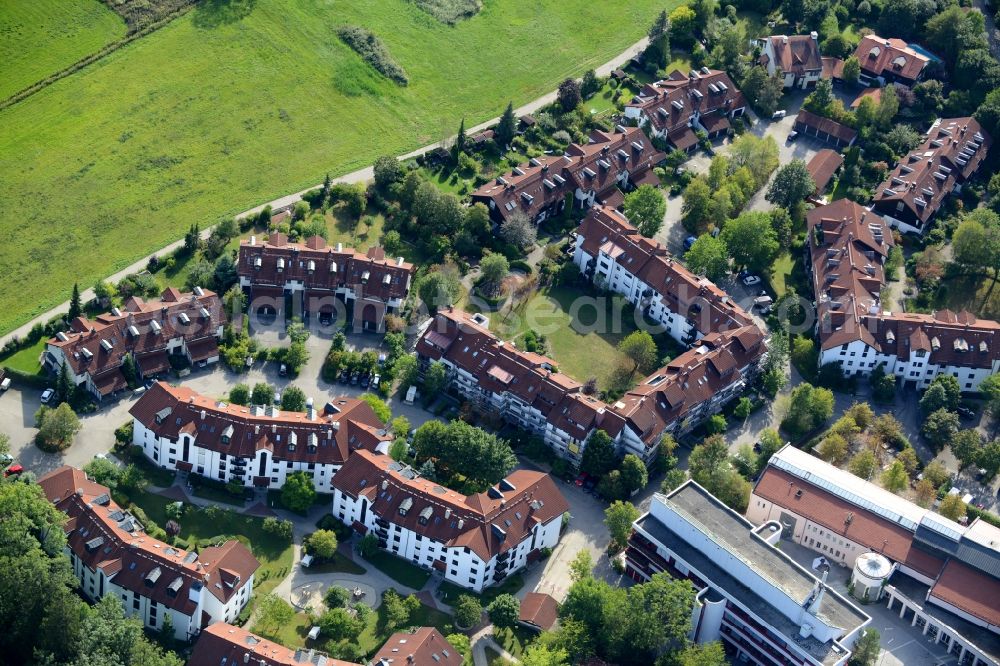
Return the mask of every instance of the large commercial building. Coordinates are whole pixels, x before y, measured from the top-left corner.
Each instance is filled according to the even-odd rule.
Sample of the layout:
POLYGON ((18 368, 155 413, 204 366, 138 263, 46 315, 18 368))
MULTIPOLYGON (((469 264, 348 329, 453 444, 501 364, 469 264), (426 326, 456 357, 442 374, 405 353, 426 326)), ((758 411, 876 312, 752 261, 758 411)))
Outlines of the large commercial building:
POLYGON ((549 475, 534 471, 516 470, 486 492, 466 496, 421 477, 412 469, 378 453, 360 450, 352 455, 334 477, 332 514, 360 533, 377 535, 379 547, 418 566, 441 573, 446 580, 477 592, 501 582, 508 576, 540 557, 542 549, 552 548, 558 543, 563 515, 570 507, 549 475))
POLYGON ((919 389, 926 388, 939 373, 956 377, 963 391, 976 391, 982 380, 1000 370, 1000 323, 982 320, 967 312, 955 313, 945 310, 929 314, 884 311, 880 294, 885 281, 884 264, 894 243, 889 224, 878 215, 846 199, 840 199, 831 204, 813 209, 807 215, 809 234, 807 267, 811 269, 816 300, 817 330, 820 342, 820 365, 837 363, 845 374, 867 376, 879 366, 888 374, 919 389))
POLYGON ((978 519, 968 526, 959 524, 788 445, 772 457, 753 490, 746 517, 755 523, 778 523, 782 537, 818 552, 831 562, 853 568, 861 556, 873 552, 884 556, 892 565, 890 576, 905 575, 909 588, 918 588, 923 596, 915 601, 892 589, 889 603, 900 602, 904 612, 914 610, 913 623, 922 622, 926 632, 933 630, 939 642, 944 638, 955 651, 980 663, 996 663, 961 638, 953 627, 972 626, 976 633, 968 635, 973 641, 981 630, 1000 633, 1000 529, 978 519), (948 612, 933 615, 919 605, 925 603, 948 612))
POLYGON ((169 617, 176 639, 191 640, 204 628, 215 623, 234 621, 249 600, 253 590, 254 574, 259 564, 247 548, 236 540, 201 549, 198 553, 177 548, 148 536, 134 517, 112 500, 108 488, 92 481, 80 469, 64 466, 41 477, 38 482, 48 499, 69 517, 66 524, 67 550, 74 574, 80 581, 80 593, 94 601, 111 594, 120 600, 127 616, 139 619, 148 629, 160 631, 169 617))
POLYGON ((563 211, 568 200, 576 208, 586 208, 597 203, 617 207, 623 203, 625 192, 644 184, 660 185, 652 169, 665 159, 665 154, 655 149, 643 130, 636 127, 617 126, 614 132, 594 130, 587 144, 571 144, 562 155, 541 155, 485 184, 472 193, 472 201, 483 203, 488 207, 493 221, 500 223, 516 214, 523 214, 536 224, 563 211))
POLYGON ((319 492, 332 493, 332 477, 353 452, 360 449, 387 452, 392 436, 367 403, 359 399, 343 397, 330 400, 320 412, 309 404, 306 412, 291 412, 269 407, 229 404, 199 394, 186 387, 176 387, 158 381, 129 409, 133 419, 133 441, 156 466, 188 472, 225 483, 236 481, 247 487, 281 489, 289 473, 305 472, 319 492))
POLYGON ((291 243, 286 235, 275 232, 270 234, 266 242, 260 242, 254 237, 241 242, 237 267, 241 286, 249 297, 252 314, 282 318, 291 315, 308 319, 315 316, 323 323, 330 323, 342 315, 356 330, 383 332, 385 315, 398 313, 409 292, 415 268, 401 258, 387 259, 382 247, 372 247, 365 254, 341 245, 329 246, 321 236, 314 236, 301 243, 291 243))
POLYGON ((640 583, 661 572, 692 582, 697 591, 690 638, 700 643, 721 640, 737 657, 737 662, 781 666, 788 664, 836 666, 848 663, 854 643, 871 618, 826 584, 826 574, 817 577, 774 546, 782 530, 774 520, 756 527, 691 480, 668 495, 655 494, 648 512, 635 521, 626 554, 626 574, 640 583))
POLYGON ((98 400, 126 388, 128 381, 122 370, 129 356, 136 369, 135 381, 160 376, 170 370, 172 355, 180 364, 213 363, 219 359, 218 342, 222 336, 225 316, 221 302, 215 293, 197 287, 192 293, 183 293, 172 287, 163 291, 158 301, 146 301, 134 295, 125 301, 123 309, 116 308, 91 320, 81 315, 71 322, 69 331, 59 333, 47 343, 43 364, 51 373, 58 373, 65 363, 75 384, 86 387, 98 400))
POLYGON ((726 134, 731 127, 730 120, 745 113, 746 101, 742 93, 724 71, 702 68, 685 74, 678 70, 673 71, 668 78, 644 86, 637 96, 625 106, 625 117, 636 121, 655 136, 666 139, 671 148, 689 152, 693 151, 698 145, 697 131, 704 131, 710 139, 726 134))
POLYGON ((930 221, 940 209, 949 195, 961 190, 962 185, 977 173, 991 146, 992 139, 973 117, 937 119, 928 131, 924 142, 900 161, 884 183, 877 189, 871 208, 903 232, 924 233, 930 221))

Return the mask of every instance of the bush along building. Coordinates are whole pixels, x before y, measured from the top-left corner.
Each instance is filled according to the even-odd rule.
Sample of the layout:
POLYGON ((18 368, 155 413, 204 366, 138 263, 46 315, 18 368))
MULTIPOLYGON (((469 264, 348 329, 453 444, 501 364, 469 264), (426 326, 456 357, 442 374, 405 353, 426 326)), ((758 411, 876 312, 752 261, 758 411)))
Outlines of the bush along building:
POLYGON ((173 287, 163 291, 158 301, 147 301, 133 296, 126 300, 122 309, 117 308, 92 320, 82 316, 73 320, 68 331, 60 332, 47 343, 42 365, 56 375, 65 363, 74 384, 85 387, 98 400, 126 388, 129 383, 165 375, 173 365, 180 367, 200 362, 215 363, 219 358, 218 344, 223 332, 225 316, 221 301, 215 293, 198 288, 189 293, 183 293, 173 287), (130 364, 135 368, 135 376, 127 377, 125 373, 130 364))
POLYGON ((185 471, 225 483, 235 482, 247 487, 281 489, 289 473, 303 472, 309 476, 318 492, 332 492, 332 477, 353 452, 360 449, 386 451, 393 438, 369 405, 360 399, 343 397, 331 399, 319 413, 309 399, 306 412, 283 411, 273 406, 245 406, 226 403, 198 394, 186 387, 174 387, 161 382, 154 385, 130 409, 133 420, 133 441, 154 464, 166 469, 185 471))
POLYGON ((695 277, 671 259, 662 246, 640 236, 619 212, 597 205, 580 226, 574 260, 586 276, 623 295, 682 344, 691 347, 611 405, 585 393, 581 383, 559 372, 553 359, 521 350, 493 335, 487 318, 450 309, 440 311, 415 346, 422 369, 437 360, 447 367, 450 389, 481 408, 541 437, 558 455, 578 463, 588 439, 599 428, 614 438, 620 453, 633 453, 649 463, 664 433, 683 434, 717 411, 752 380, 766 354, 764 335, 751 318, 710 281, 695 277))
POLYGON ((148 536, 134 517, 111 500, 110 489, 92 481, 80 469, 64 466, 41 477, 38 483, 50 501, 68 516, 66 550, 83 595, 92 602, 111 594, 121 600, 126 616, 137 618, 150 630, 161 631, 168 617, 177 640, 192 640, 203 628, 218 622, 233 622, 250 599, 258 563, 246 546, 235 540, 196 551, 185 551, 148 536))
POLYGON ((956 377, 963 392, 976 391, 983 379, 1000 370, 1000 323, 978 319, 970 313, 944 310, 928 314, 883 311, 880 292, 885 282, 884 263, 894 242, 887 222, 878 215, 846 199, 840 199, 831 204, 813 209, 807 215, 808 235, 807 268, 811 271, 817 307, 817 332, 820 343, 819 365, 837 364, 845 375, 869 376, 877 367, 918 389, 926 388, 937 374, 949 374, 956 377))
POLYGON ((643 130, 636 127, 625 127, 618 125, 614 132, 593 131, 587 144, 571 144, 561 156, 542 155, 485 184, 472 193, 472 201, 484 203, 489 209, 492 221, 500 223, 516 214, 523 214, 537 224, 552 216, 562 213, 568 200, 575 208, 586 208, 598 203, 618 207, 624 202, 624 193, 643 184, 660 184, 652 168, 665 160, 665 154, 655 149, 643 130))
POLYGON ((774 524, 782 537, 819 553, 831 562, 853 569, 851 576, 855 596, 871 602, 886 598, 889 607, 900 606, 900 616, 922 627, 927 638, 946 645, 962 664, 998 664, 997 643, 984 632, 1000 633, 1000 529, 977 518, 971 525, 959 524, 788 445, 773 456, 752 491, 746 517, 755 523, 774 524), (993 647, 992 656, 985 653, 969 640, 993 647))
POLYGON ((358 331, 383 332, 385 315, 398 313, 409 292, 415 268, 401 258, 387 259, 383 248, 373 246, 365 254, 341 245, 329 246, 321 236, 314 236, 301 243, 291 243, 285 234, 271 233, 266 242, 258 242, 256 236, 241 242, 237 267, 241 286, 248 297, 253 314, 264 317, 276 317, 281 321, 293 315, 306 320, 316 316, 322 324, 332 323, 342 312, 350 324, 358 331))
POLYGON ((892 225, 904 232, 922 234, 950 194, 960 191, 963 184, 975 175, 985 159, 993 140, 973 117, 937 119, 930 128, 923 143, 900 161, 886 180, 876 191, 872 209, 887 219, 892 225))
POLYGON ((704 131, 710 139, 728 133, 731 119, 743 115, 746 108, 746 101, 742 93, 724 71, 710 69, 703 67, 686 75, 678 70, 673 71, 668 78, 645 86, 625 108, 625 117, 638 122, 641 127, 647 128, 654 136, 665 139, 671 148, 690 152, 698 146, 696 131, 704 131))
POLYGON ((635 521, 626 552, 626 575, 641 583, 659 572, 691 581, 697 591, 690 637, 699 643, 721 640, 738 655, 734 663, 773 665, 798 664, 818 666, 839 666, 848 663, 854 643, 872 619, 852 602, 827 586, 828 565, 817 575, 803 567, 775 546, 782 532, 777 520, 756 527, 691 480, 667 495, 655 494, 648 512, 635 521))
POLYGON ((543 549, 552 549, 559 541, 563 514, 570 508, 549 474, 527 470, 516 470, 486 492, 467 496, 441 486, 385 455, 359 449, 334 476, 332 514, 361 534, 375 534, 380 548, 421 567, 441 573, 446 580, 477 592, 501 582, 508 576, 540 558, 543 549))

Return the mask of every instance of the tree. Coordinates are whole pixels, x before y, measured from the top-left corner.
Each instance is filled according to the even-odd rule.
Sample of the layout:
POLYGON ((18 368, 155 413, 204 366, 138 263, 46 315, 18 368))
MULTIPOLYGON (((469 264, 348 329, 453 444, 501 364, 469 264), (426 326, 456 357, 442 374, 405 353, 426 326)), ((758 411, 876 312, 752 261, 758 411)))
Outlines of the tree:
POLYGON ((306 397, 304 392, 299 388, 295 386, 287 386, 281 396, 281 409, 288 411, 301 412, 306 411, 306 397))
POLYGON ((411 427, 410 420, 406 417, 401 415, 392 419, 390 427, 394 435, 399 438, 406 438, 409 434, 411 427))
POLYGON ((580 550, 570 563, 569 566, 571 581, 576 582, 591 577, 594 564, 592 557, 588 550, 580 550))
POLYGON ((605 511, 605 524, 611 536, 612 545, 618 552, 626 547, 628 539, 631 533, 633 522, 639 518, 640 512, 632 503, 620 501, 614 501, 605 511))
POLYGON ((517 625, 520 614, 520 603, 518 599, 512 595, 506 593, 497 596, 489 605, 487 608, 490 620, 495 626, 502 628, 512 628, 517 625))
POLYGON ((45 451, 61 451, 69 447, 81 427, 80 421, 68 403, 64 402, 54 409, 49 409, 43 406, 36 415, 39 431, 36 437, 36 444, 45 451))
POLYGON ((504 255, 497 253, 485 255, 481 263, 481 276, 479 286, 487 296, 493 297, 499 294, 504 280, 509 273, 510 269, 508 261, 504 255))
POLYGON ((771 222, 771 215, 763 212, 746 212, 726 224, 722 232, 721 236, 736 264, 754 271, 761 271, 768 267, 777 256, 781 249, 771 222))
POLYGON ((386 191, 393 184, 402 180, 404 173, 402 165, 394 156, 389 155, 385 155, 376 159, 373 168, 375 186, 381 190, 386 191))
POLYGON ((495 484, 513 470, 517 461, 507 441, 499 438, 493 434, 460 420, 456 420, 446 424, 436 421, 429 421, 417 429, 413 441, 417 461, 423 461, 433 458, 438 469, 444 469, 450 473, 458 473, 468 478, 471 482, 486 485, 495 484))
POLYGON ((391 418, 391 411, 388 405, 379 396, 367 392, 358 397, 371 407, 377 418, 384 423, 388 423, 391 418))
POLYGON ((728 248, 722 239, 713 237, 708 234, 703 234, 693 244, 683 257, 689 269, 696 274, 703 275, 712 280, 717 280, 724 276, 729 271, 729 263, 728 248))
POLYGON ((594 70, 590 69, 585 72, 582 79, 581 88, 581 94, 584 99, 589 98, 600 90, 602 86, 602 82, 597 76, 594 70))
POLYGON ((308 536, 303 543, 306 552, 318 558, 327 560, 332 558, 336 552, 338 545, 338 541, 335 533, 330 530, 320 529, 308 536))
POLYGON ((620 342, 617 349, 634 363, 633 372, 640 370, 646 371, 652 369, 657 364, 658 356, 655 342, 647 331, 635 331, 620 342))
POLYGON ((500 228, 500 237, 505 241, 512 244, 521 249, 527 248, 531 246, 536 242, 537 236, 537 230, 535 226, 527 216, 527 215, 520 211, 516 211, 502 222, 500 228))
POLYGON ((250 401, 250 389, 248 385, 244 383, 238 383, 231 388, 229 394, 229 401, 234 404, 241 405, 248 405, 250 401))
POLYGON ((887 128, 898 112, 899 108, 899 99, 894 85, 889 85, 882 89, 876 117, 880 127, 887 128))
POLYGON ((271 593, 264 596, 257 601, 256 614, 257 618, 255 626, 259 632, 273 636, 277 635, 281 628, 292 621, 294 614, 293 608, 286 602, 275 594, 271 593))
POLYGON ((760 450, 758 453, 758 468, 762 469, 774 454, 784 446, 784 445, 778 432, 772 429, 766 429, 761 432, 760 439, 760 450))
POLYGON ((357 636, 364 628, 364 623, 344 608, 335 607, 328 610, 319 617, 317 624, 326 638, 333 641, 339 641, 357 636))
POLYGON ((454 607, 454 618, 457 626, 461 628, 470 628, 476 625, 480 622, 483 610, 481 604, 477 598, 470 595, 462 594, 458 598, 454 607))
POLYGON ((729 458, 727 444, 720 435, 713 435, 693 448, 688 461, 691 478, 704 487, 719 499, 735 510, 744 511, 749 500, 750 484, 737 472, 729 458))
POLYGON ((941 463, 937 461, 932 461, 925 466, 923 474, 925 479, 929 480, 933 484, 936 489, 950 481, 951 476, 941 463))
POLYGON ((842 77, 846 84, 852 85, 856 84, 860 76, 861 71, 860 64, 856 56, 850 55, 844 62, 842 77))
POLYGON ((851 458, 848 467, 852 474, 866 480, 870 480, 877 468, 877 461, 874 454, 871 450, 866 448, 861 450, 851 458))
POLYGON ((433 270, 420 279, 416 285, 416 290, 421 300, 430 312, 435 312, 440 307, 454 303, 461 292, 461 285, 455 270, 445 270, 439 267, 438 270, 433 270))
POLYGON ((516 132, 517 122, 513 109, 512 102, 509 102, 494 131, 494 140, 503 152, 514 138, 516 132))
POLYGON ((316 492, 311 477, 304 472, 298 471, 288 475, 281 491, 281 502, 287 508, 298 513, 305 513, 312 505, 316 497, 316 492))
POLYGON ((880 641, 880 635, 877 629, 869 627, 864 632, 855 642, 852 654, 849 661, 849 666, 874 666, 881 652, 880 641))
POLYGON ((452 147, 452 156, 454 164, 458 164, 460 154, 465 150, 467 142, 465 127, 464 116, 461 120, 459 129, 452 147))
POLYGON ((782 428, 796 435, 804 434, 820 426, 832 416, 834 403, 833 394, 829 389, 814 387, 806 382, 796 387, 791 394, 788 412, 781 424, 782 428))
POLYGON ((976 462, 980 450, 983 445, 983 441, 981 436, 977 430, 973 429, 964 429, 956 432, 951 440, 951 448, 953 453, 960 463, 960 470, 976 462))
POLYGON ((704 177, 694 177, 686 187, 683 194, 682 221, 685 229, 693 234, 709 219, 712 205, 712 190, 704 177))
POLYGON ((663 219, 666 212, 666 202, 660 190, 652 185, 643 185, 625 196, 624 211, 631 224, 635 225, 641 235, 651 238, 659 231, 663 224, 663 219))
POLYGON ((928 479, 924 478, 917 481, 914 487, 916 497, 915 498, 916 503, 921 507, 926 508, 930 506, 936 495, 936 489, 928 479))
POLYGON ((424 374, 423 387, 427 397, 432 398, 440 393, 446 387, 448 379, 447 376, 447 369, 443 363, 439 362, 432 362, 424 374))
POLYGON ((73 321, 83 313, 80 292, 78 283, 74 283, 72 290, 67 317, 69 321, 73 321))
POLYGON ((270 385, 265 382, 258 382, 254 387, 250 399, 251 404, 256 405, 267 405, 271 403, 274 394, 274 390, 270 385))
POLYGON ((896 459, 902 464, 908 475, 912 475, 917 469, 919 465, 919 460, 916 453, 912 447, 908 447, 901 450, 896 459))
POLYGON ((582 101, 582 97, 579 83, 575 80, 571 78, 566 78, 559 86, 557 94, 557 99, 560 106, 564 112, 570 112, 576 109, 582 101))
POLYGON ((938 512, 945 517, 955 521, 959 521, 966 517, 967 513, 967 506, 958 493, 954 494, 948 493, 942 500, 938 508, 938 512))
POLYGON ((582 455, 580 467, 581 471, 594 476, 602 476, 608 473, 614 465, 615 459, 615 446, 609 435, 603 430, 595 430, 587 441, 582 455))
POLYGON ((995 439, 986 444, 980 449, 976 458, 976 464, 985 471, 987 477, 992 479, 1000 470, 1000 440, 995 439))
POLYGON ((990 134, 995 136, 1000 129, 1000 89, 996 89, 988 93, 983 101, 979 106, 975 113, 975 117, 990 134))
POLYGON ((73 397, 75 386, 69 372, 68 363, 64 362, 60 365, 59 372, 55 386, 55 401, 59 403, 71 401, 73 397))
POLYGON ((780 4, 781 13, 785 20, 794 25, 802 22, 804 18, 805 6, 804 0, 782 0, 780 4))
POLYGON ((358 551, 361 556, 366 559, 370 559, 378 550, 378 540, 374 533, 368 532, 358 543, 358 551))
POLYGON ((670 39, 671 43, 678 47, 689 47, 693 44, 695 36, 695 25, 697 18, 694 11, 687 4, 682 4, 674 9, 669 15, 670 39))
POLYGON ((559 648, 555 648, 539 643, 533 643, 528 645, 520 657, 519 662, 522 666, 568 666, 570 662, 568 660, 568 653, 565 649, 559 648))
POLYGON ((959 429, 959 419, 958 415, 945 409, 940 409, 931 413, 924 422, 921 431, 924 436, 938 452, 950 441, 954 438, 959 429))
POLYGON ((754 66, 749 69, 744 79, 742 89, 747 98, 762 117, 770 117, 780 106, 784 89, 783 80, 776 76, 769 76, 766 70, 760 66, 754 66))
POLYGON ((648 44, 643 54, 643 62, 647 67, 662 68, 668 64, 670 52, 669 37, 670 25, 666 10, 659 13, 648 31, 648 44))
POLYGON ((770 202, 787 209, 793 208, 816 190, 816 184, 809 172, 804 161, 800 159, 795 159, 780 168, 768 189, 766 199, 770 202))
POLYGON ((847 458, 848 450, 848 444, 844 437, 834 433, 830 433, 822 440, 818 446, 818 453, 822 459, 832 464, 837 465, 841 464, 847 458))
POLYGON ((714 642, 699 644, 694 644, 687 647, 676 656, 676 663, 680 666, 725 666, 729 663, 724 650, 720 641, 712 641, 714 642))
POLYGON ((872 372, 870 376, 870 382, 872 389, 874 400, 879 403, 889 403, 893 401, 896 393, 896 380, 894 375, 885 373, 883 364, 879 364, 872 372))
POLYGON ((623 459, 620 468, 623 486, 626 494, 630 494, 646 486, 648 482, 648 471, 643 461, 637 456, 633 454, 626 454, 623 459))
POLYGON ((897 493, 905 489, 909 486, 910 479, 905 467, 901 461, 895 460, 883 473, 881 480, 883 487, 892 492, 897 493))

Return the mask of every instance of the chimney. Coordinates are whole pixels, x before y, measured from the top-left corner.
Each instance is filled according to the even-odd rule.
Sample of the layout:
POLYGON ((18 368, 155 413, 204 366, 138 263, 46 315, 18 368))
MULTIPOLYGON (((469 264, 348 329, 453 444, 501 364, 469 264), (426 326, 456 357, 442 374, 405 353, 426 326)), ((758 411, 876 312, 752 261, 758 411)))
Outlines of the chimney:
POLYGON ((818 33, 815 31, 810 31, 810 36, 813 41, 818 41, 818 33))
POLYGON ((201 420, 205 420, 206 416, 206 410, 201 410, 200 412, 200 416, 201 420))
POLYGON ((782 35, 781 40, 782 40, 782 44, 786 45, 789 43, 789 39, 788 36, 784 35, 782 35))

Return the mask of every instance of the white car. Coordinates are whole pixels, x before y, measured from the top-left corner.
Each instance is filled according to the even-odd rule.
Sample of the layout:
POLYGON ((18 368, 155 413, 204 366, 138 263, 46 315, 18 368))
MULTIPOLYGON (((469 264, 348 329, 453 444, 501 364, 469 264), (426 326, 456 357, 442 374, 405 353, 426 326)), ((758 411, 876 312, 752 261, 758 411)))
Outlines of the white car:
POLYGON ((742 279, 743 284, 747 286, 751 286, 759 284, 761 281, 760 277, 753 275, 748 275, 742 279))
POLYGON ((775 111, 772 115, 772 120, 777 120, 782 119, 786 117, 786 111, 784 110, 777 110, 779 111, 775 111))
POLYGON ((54 396, 54 389, 45 389, 41 395, 41 403, 46 404, 50 402, 54 396))

